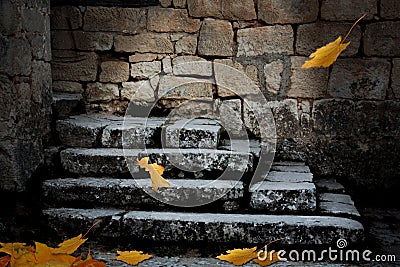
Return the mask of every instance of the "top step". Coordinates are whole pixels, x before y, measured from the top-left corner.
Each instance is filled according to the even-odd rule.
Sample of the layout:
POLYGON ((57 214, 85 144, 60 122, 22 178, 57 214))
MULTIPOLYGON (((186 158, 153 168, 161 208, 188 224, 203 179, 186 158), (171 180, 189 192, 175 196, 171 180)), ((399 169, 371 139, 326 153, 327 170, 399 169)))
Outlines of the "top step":
POLYGON ((66 119, 58 120, 56 128, 61 142, 64 146, 71 147, 80 147, 89 148, 96 147, 119 148, 123 147, 128 148, 143 148, 146 146, 150 148, 168 147, 173 148, 215 148, 219 145, 222 128, 218 122, 214 120, 204 119, 181 120, 173 123, 166 123, 165 118, 149 117, 151 118, 129 117, 122 117, 107 115, 85 115, 72 116, 66 119))

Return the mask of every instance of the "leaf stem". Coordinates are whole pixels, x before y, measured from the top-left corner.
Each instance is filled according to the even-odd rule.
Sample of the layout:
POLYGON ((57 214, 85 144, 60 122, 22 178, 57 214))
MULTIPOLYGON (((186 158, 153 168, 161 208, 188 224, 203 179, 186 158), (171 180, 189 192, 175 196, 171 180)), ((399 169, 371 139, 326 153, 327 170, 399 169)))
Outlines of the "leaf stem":
POLYGON ((345 36, 341 42, 342 45, 347 38, 351 32, 358 22, 362 20, 367 14, 366 12, 365 14, 364 14, 355 22, 353 24, 345 36))

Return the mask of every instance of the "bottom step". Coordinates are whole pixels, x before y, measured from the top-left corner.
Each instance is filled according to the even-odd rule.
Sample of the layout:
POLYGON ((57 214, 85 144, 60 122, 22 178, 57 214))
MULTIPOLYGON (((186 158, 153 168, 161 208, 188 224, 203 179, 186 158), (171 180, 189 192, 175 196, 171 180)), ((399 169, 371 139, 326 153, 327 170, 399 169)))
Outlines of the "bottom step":
POLYGON ((272 240, 284 238, 284 243, 302 245, 324 245, 334 244, 339 237, 345 239, 350 243, 358 243, 363 240, 364 232, 363 226, 357 221, 341 217, 321 216, 271 215, 199 213, 136 211, 127 212, 122 210, 86 209, 58 208, 60 209, 50 209, 43 211, 48 221, 50 227, 60 233, 76 234, 89 227, 96 221, 100 219, 103 221, 92 231, 97 231, 93 236, 105 238, 115 238, 119 241, 126 239, 133 241, 178 242, 202 242, 225 243, 229 242, 251 244, 262 244, 272 240))

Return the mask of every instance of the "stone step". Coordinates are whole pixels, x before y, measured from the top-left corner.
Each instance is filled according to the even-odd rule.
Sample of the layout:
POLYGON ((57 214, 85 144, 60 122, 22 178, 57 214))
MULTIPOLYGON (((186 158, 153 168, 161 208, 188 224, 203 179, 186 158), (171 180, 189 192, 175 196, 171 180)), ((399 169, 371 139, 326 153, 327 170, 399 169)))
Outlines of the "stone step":
POLYGON ((122 117, 107 115, 101 115, 93 114, 89 115, 83 114, 84 115, 74 116, 62 120, 58 120, 56 127, 61 143, 66 146, 71 147, 122 147, 122 140, 124 140, 125 147, 140 148, 146 146, 154 146, 160 142, 161 125, 165 122, 163 118, 150 118, 122 117))
POLYGON ((337 216, 342 216, 352 218, 359 218, 360 214, 354 204, 354 202, 351 198, 350 195, 334 193, 323 193, 319 195, 319 212, 322 214, 337 216))
POLYGON ((91 226, 97 220, 101 219, 101 223, 92 229, 93 237, 99 240, 113 238, 121 242, 125 239, 131 242, 174 242, 182 244, 193 244, 197 243, 210 244, 232 243, 237 244, 264 244, 274 240, 285 238, 280 242, 284 244, 311 245, 334 245, 339 238, 346 239, 349 245, 363 241, 364 231, 363 226, 357 221, 345 218, 326 216, 269 215, 201 213, 132 211, 93 209, 54 208, 42 211, 50 227, 59 233, 66 234, 71 233, 75 234, 91 226))
POLYGON ((63 119, 73 115, 80 114, 85 112, 85 107, 83 99, 82 94, 60 93, 54 93, 53 96, 52 110, 55 118, 63 119))
POLYGON ((242 181, 211 180, 171 179, 167 181, 172 185, 167 188, 159 188, 159 192, 154 192, 152 188, 150 179, 123 179, 86 177, 84 178, 63 178, 44 181, 42 187, 43 196, 46 202, 53 206, 65 205, 69 207, 106 207, 129 208, 145 208, 158 209, 168 206, 167 204, 183 207, 197 206, 210 203, 215 200, 220 199, 215 207, 220 210, 234 207, 239 208, 239 201, 243 200, 244 190, 242 181))
POLYGON ((216 148, 219 144, 219 138, 223 128, 217 121, 208 119, 183 119, 164 126, 163 131, 163 143, 166 145, 163 147, 184 148, 216 148))
POLYGON ((113 175, 130 172, 135 175, 135 178, 142 177, 148 177, 148 173, 141 172, 135 162, 137 158, 141 158, 145 156, 149 156, 152 162, 164 166, 166 170, 165 178, 173 178, 173 173, 183 172, 194 174, 205 171, 225 171, 223 178, 229 180, 236 180, 233 176, 242 172, 251 171, 253 167, 253 154, 234 151, 207 149, 182 149, 178 148, 158 149, 129 149, 107 148, 68 148, 60 152, 61 161, 63 169, 71 173, 83 175, 113 175), (124 155, 128 155, 126 161, 124 155))

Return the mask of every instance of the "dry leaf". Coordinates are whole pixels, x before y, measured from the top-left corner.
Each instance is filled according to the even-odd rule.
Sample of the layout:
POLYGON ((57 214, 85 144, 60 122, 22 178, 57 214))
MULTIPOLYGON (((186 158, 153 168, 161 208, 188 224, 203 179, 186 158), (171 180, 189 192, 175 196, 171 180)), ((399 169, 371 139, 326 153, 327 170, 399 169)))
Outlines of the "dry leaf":
POLYGON ((82 238, 82 234, 81 234, 76 237, 69 239, 59 244, 59 247, 54 249, 53 254, 71 254, 75 252, 87 239, 88 238, 82 238))
POLYGON ((0 243, 1 246, 0 251, 10 255, 10 266, 34 266, 35 264, 34 248, 32 246, 28 246, 24 243, 0 243))
POLYGON ((152 257, 151 255, 147 254, 143 254, 143 252, 141 251, 117 251, 118 255, 119 254, 116 258, 117 260, 122 261, 129 264, 133 265, 137 265, 139 263, 152 257))
POLYGON ((252 248, 237 249, 231 250, 227 250, 227 254, 222 254, 216 257, 219 259, 222 260, 227 261, 234 264, 235 265, 242 265, 256 258, 257 258, 257 246, 252 248))
POLYGON ((11 259, 11 258, 8 254, 7 256, 1 257, 0 260, 0 267, 4 267, 7 266, 11 259))
POLYGON ((149 157, 144 157, 140 160, 136 160, 137 165, 149 172, 152 183, 152 187, 154 191, 158 192, 158 188, 161 187, 170 187, 170 183, 161 176, 162 175, 164 171, 164 167, 159 165, 155 163, 151 164, 148 164, 149 157))
MULTIPOLYGON (((278 257, 279 253, 280 252, 274 252, 272 253, 268 251, 267 254, 267 256, 265 260, 261 260, 257 258, 253 260, 255 262, 261 266, 268 266, 272 264, 280 261, 278 257)), ((264 257, 264 254, 262 253, 261 252, 261 256, 264 257)), ((265 253, 265 251, 263 252, 265 253)))
POLYGON ((65 254, 59 254, 61 253, 56 254, 54 253, 55 249, 47 246, 47 245, 37 242, 35 242, 35 248, 36 246, 35 253, 36 263, 39 264, 45 264, 51 261, 61 263, 67 263, 69 267, 75 260, 75 257, 69 255, 64 253, 65 254))
POLYGON ((322 47, 317 49, 315 52, 310 55, 311 60, 306 61, 302 66, 302 68, 321 67, 328 67, 334 63, 342 51, 346 49, 350 42, 344 43, 342 43, 342 39, 340 35, 335 41, 328 44, 322 47))

